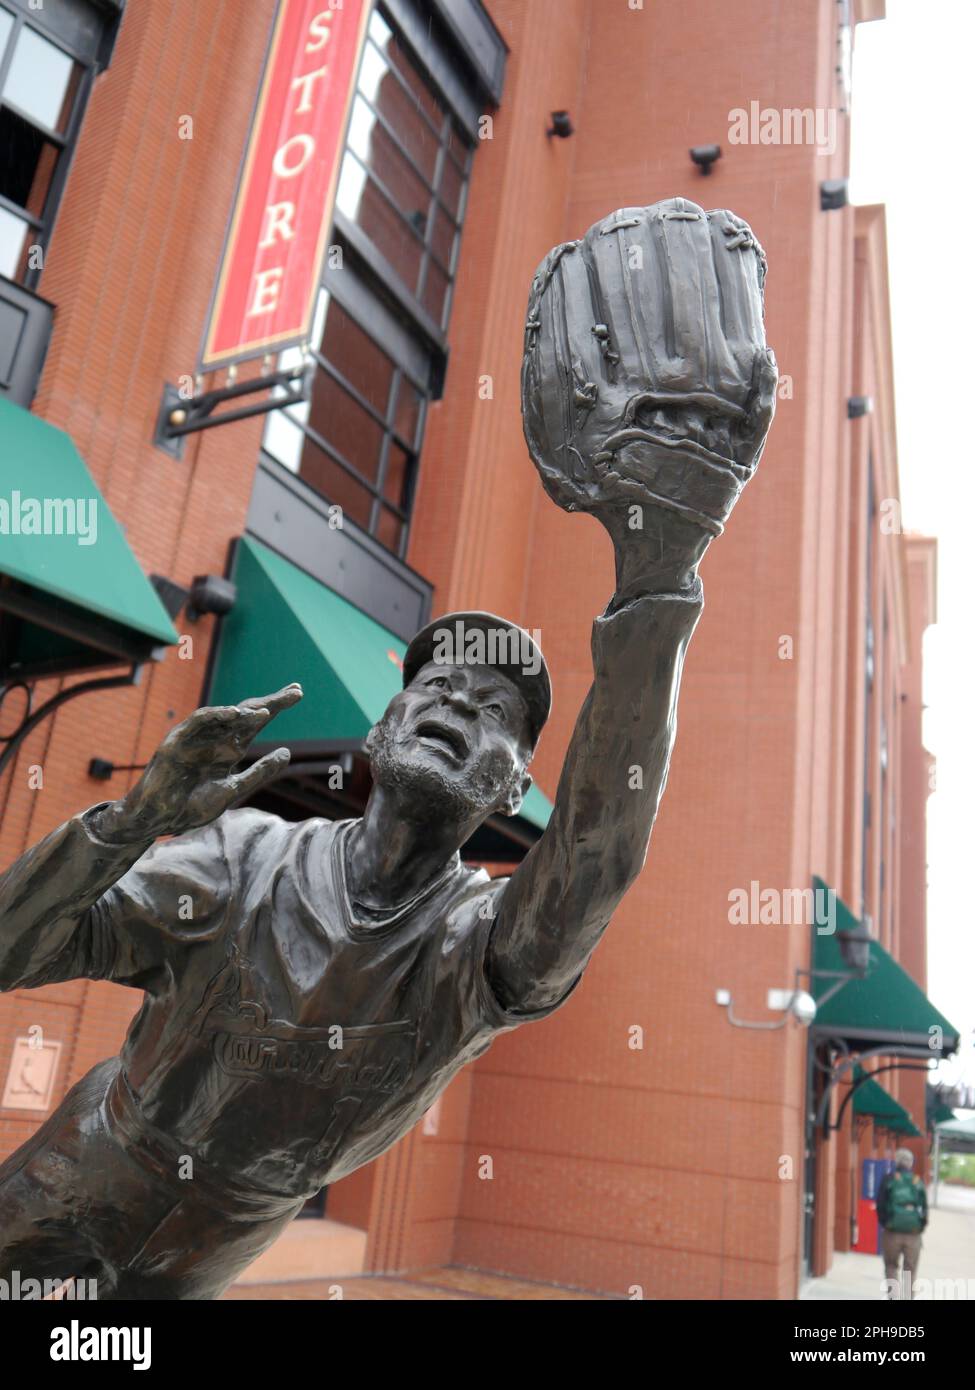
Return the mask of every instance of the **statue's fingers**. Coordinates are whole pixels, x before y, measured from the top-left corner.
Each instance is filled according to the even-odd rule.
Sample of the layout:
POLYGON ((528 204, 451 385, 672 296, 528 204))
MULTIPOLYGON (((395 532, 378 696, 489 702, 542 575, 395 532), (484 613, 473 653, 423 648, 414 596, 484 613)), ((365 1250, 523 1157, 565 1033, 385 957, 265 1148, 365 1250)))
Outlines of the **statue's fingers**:
POLYGON ((286 748, 279 748, 264 756, 243 772, 233 774, 227 778, 225 784, 232 793, 232 800, 237 801, 252 795, 279 774, 290 762, 290 751, 286 748))
POLYGON ((720 336, 720 304, 712 260, 710 232, 706 212, 687 199, 675 198, 661 205, 656 215, 662 250, 664 272, 667 278, 674 353, 684 370, 673 374, 671 389, 701 390, 710 388, 709 349, 720 336))
POLYGON ((297 682, 293 682, 273 694, 257 697, 250 697, 239 702, 237 708, 242 711, 259 710, 267 710, 267 718, 272 718, 283 709, 290 707, 299 701, 303 696, 302 686, 297 682))
POLYGON ((576 395, 586 383, 598 384, 607 379, 603 369, 605 365, 600 340, 593 331, 599 320, 598 310, 593 301, 593 287, 581 246, 571 254, 563 257, 559 267, 561 278, 557 293, 561 298, 561 313, 563 322, 564 350, 568 362, 573 409, 577 412, 586 403, 576 395))
MULTIPOLYGON (((251 742, 272 718, 272 709, 255 699, 244 701, 240 705, 201 708, 188 718, 178 732, 178 742, 183 753, 217 768, 228 768, 238 761, 251 742)), ((293 704, 300 694, 288 702, 293 704)), ((276 704, 275 712, 283 706, 276 704)), ((270 697, 272 701, 277 701, 277 697, 270 697)))
POLYGON ((175 742, 183 749, 208 748, 228 736, 239 718, 239 710, 233 706, 206 706, 194 711, 170 732, 166 740, 167 744, 175 742))
POLYGON ((759 459, 774 415, 777 396, 778 370, 774 352, 765 347, 756 355, 753 378, 754 384, 747 417, 741 428, 744 446, 738 460, 754 467, 759 459))
POLYGON ((575 432, 575 418, 568 407, 573 391, 572 360, 566 317, 566 297, 565 264, 579 260, 577 243, 566 243, 550 252, 536 274, 530 300, 527 330, 529 341, 526 353, 523 397, 529 405, 525 415, 526 430, 534 454, 560 469, 566 469, 575 432))
POLYGON ((596 317, 607 329, 602 352, 611 366, 610 380, 639 383, 646 389, 653 389, 685 367, 675 357, 664 250, 654 209, 626 207, 618 210, 589 229, 584 240, 585 253, 591 265, 597 301, 596 317))
POLYGON ((233 746, 241 750, 245 749, 263 728, 278 714, 297 703, 304 695, 299 683, 293 683, 271 695, 260 697, 249 697, 237 705, 238 719, 228 730, 228 736, 233 746))
POLYGON ((754 350, 765 345, 764 312, 764 285, 766 266, 764 251, 748 224, 728 210, 714 210, 708 214, 713 264, 721 302, 722 335, 738 367, 736 375, 738 385, 749 383, 754 350))

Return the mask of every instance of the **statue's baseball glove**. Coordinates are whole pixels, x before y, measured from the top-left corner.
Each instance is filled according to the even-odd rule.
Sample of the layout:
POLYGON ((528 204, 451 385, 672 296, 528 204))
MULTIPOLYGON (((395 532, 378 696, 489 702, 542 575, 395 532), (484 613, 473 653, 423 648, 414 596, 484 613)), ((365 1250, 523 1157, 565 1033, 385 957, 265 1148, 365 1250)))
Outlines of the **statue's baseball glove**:
POLYGON ((774 355, 766 346, 763 318, 764 252, 746 223, 727 210, 707 212, 685 199, 675 198, 644 208, 623 208, 594 225, 582 239, 553 248, 537 270, 530 293, 522 374, 523 423, 529 450, 550 496, 564 509, 600 512, 643 501, 675 513, 718 536, 739 494, 757 466, 774 411, 777 377, 774 355))

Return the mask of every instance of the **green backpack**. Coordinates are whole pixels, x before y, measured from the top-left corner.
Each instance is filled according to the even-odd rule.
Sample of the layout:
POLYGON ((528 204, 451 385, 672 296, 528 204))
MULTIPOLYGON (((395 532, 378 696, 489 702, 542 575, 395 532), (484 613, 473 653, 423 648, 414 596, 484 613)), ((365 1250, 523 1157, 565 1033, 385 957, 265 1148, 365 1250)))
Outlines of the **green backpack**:
POLYGON ((911 1173, 897 1172, 893 1177, 888 1194, 888 1215, 885 1226, 888 1230, 901 1233, 914 1233, 922 1228, 922 1217, 917 1198, 917 1181, 911 1173))

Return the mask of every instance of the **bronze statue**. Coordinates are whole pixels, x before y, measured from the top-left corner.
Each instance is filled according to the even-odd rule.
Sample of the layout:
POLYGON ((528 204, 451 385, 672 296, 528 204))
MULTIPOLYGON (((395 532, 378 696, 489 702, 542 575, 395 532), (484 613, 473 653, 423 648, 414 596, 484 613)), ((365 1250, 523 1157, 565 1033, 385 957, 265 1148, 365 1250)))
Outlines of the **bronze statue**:
POLYGON ((777 374, 763 331, 764 254, 745 222, 677 198, 645 208, 623 208, 545 258, 531 286, 522 379, 525 438, 546 490, 564 509, 592 511, 609 529, 616 551, 616 594, 592 628, 594 682, 577 720, 547 830, 510 877, 493 879, 461 862, 459 849, 491 812, 515 813, 531 781, 526 770, 551 703, 547 670, 528 634, 490 614, 453 614, 434 622, 408 647, 403 686, 367 739, 374 786, 361 819, 292 823, 234 804, 257 790, 288 758, 280 749, 241 773, 234 770, 257 731, 302 695, 298 686, 230 708, 199 709, 168 734, 139 781, 123 798, 77 815, 28 852, 0 878, 0 989, 28 988, 76 978, 108 979, 146 991, 120 1054, 89 1071, 35 1136, 0 1168, 0 1277, 97 1278, 100 1298, 215 1298, 280 1234, 310 1195, 379 1155, 411 1128, 455 1074, 502 1032, 552 1013, 570 996, 622 896, 641 870, 670 759, 683 654, 703 608, 697 565, 757 464, 773 413, 777 374))

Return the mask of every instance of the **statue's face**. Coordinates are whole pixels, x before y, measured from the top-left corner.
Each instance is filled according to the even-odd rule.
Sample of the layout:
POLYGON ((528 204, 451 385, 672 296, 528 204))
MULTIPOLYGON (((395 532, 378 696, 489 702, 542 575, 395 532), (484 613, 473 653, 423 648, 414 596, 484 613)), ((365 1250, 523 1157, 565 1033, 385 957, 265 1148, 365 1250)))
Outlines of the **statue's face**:
POLYGON ((532 751, 527 706, 516 685, 502 673, 485 666, 463 664, 451 665, 431 661, 419 670, 409 686, 392 699, 382 719, 371 730, 367 744, 374 781, 403 795, 406 810, 411 796, 427 815, 463 822, 484 819, 493 812, 515 813, 530 782, 524 771, 532 751))

